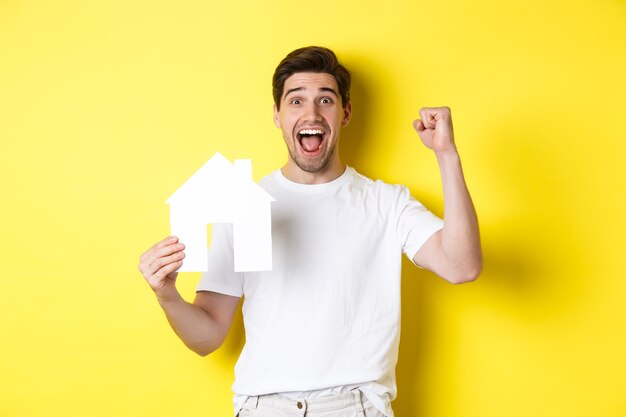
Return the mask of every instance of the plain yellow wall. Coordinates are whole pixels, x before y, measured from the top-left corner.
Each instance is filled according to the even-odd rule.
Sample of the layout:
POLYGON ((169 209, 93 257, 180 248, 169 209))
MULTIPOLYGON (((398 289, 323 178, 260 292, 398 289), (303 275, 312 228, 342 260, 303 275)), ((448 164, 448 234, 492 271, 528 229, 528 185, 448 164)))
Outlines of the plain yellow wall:
MULTIPOLYGON (((187 350, 170 329, 151 292, 137 271, 139 253, 170 232, 166 197, 217 150, 231 158, 252 158, 257 180, 286 161, 283 141, 272 121, 271 74, 278 61, 294 48, 317 43, 334 49, 354 74, 354 118, 343 138, 343 158, 368 176, 408 185, 419 199, 441 216, 442 200, 436 160, 420 143, 410 124, 421 106, 450 105, 467 180, 479 214, 485 254, 485 270, 478 282, 454 287, 405 263, 401 352, 398 368, 399 397, 394 404, 398 417, 626 416, 626 285, 624 271, 626 131, 626 4, 623 0, 542 2, 460 1, 245 2, 165 1, 2 1, 0 5, 0 218, 2 273, 0 285, 0 416, 230 416, 232 369, 243 342, 240 317, 224 348, 205 359, 187 350)), ((180 289, 191 300, 199 274, 180 274, 180 289)))

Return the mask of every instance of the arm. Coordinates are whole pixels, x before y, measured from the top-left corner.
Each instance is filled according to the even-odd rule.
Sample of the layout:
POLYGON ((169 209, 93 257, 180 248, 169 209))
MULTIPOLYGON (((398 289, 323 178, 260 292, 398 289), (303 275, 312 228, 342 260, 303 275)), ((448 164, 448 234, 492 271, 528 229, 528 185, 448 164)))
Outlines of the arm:
POLYGON ((177 275, 176 271, 182 264, 184 245, 174 237, 169 237, 150 248, 140 258, 139 269, 153 290, 172 328, 182 341, 192 350, 200 355, 204 356, 216 350, 224 341, 232 323, 240 298, 208 291, 198 292, 193 303, 185 301, 175 287, 177 275))
POLYGON ((449 282, 457 284, 476 280, 482 268, 482 258, 477 217, 463 174, 459 155, 455 146, 450 111, 449 107, 423 108, 419 111, 422 119, 415 120, 413 124, 424 145, 435 152, 441 172, 444 200, 444 228, 436 233, 422 246, 413 259, 415 263, 434 272, 449 282))

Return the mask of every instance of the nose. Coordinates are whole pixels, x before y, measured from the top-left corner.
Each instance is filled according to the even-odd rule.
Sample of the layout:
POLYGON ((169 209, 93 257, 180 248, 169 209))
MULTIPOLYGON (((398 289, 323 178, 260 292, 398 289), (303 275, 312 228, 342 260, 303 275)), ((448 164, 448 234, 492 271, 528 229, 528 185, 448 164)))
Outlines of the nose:
POLYGON ((311 102, 305 106, 305 111, 303 117, 306 122, 314 121, 318 121, 322 120, 321 113, 320 113, 318 104, 314 102, 311 102))

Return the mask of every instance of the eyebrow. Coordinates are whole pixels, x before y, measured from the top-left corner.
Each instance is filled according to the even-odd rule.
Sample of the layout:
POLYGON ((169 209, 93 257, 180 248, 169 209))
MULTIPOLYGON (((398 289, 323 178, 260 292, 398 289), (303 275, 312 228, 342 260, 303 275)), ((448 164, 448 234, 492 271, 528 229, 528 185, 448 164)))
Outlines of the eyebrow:
MULTIPOLYGON (((339 93, 332 88, 328 87, 320 87, 319 90, 321 92, 329 92, 336 96, 334 97, 339 97, 339 93)), ((299 91, 304 90, 304 87, 297 87, 289 90, 285 93, 284 98, 285 98, 291 93, 299 91)))

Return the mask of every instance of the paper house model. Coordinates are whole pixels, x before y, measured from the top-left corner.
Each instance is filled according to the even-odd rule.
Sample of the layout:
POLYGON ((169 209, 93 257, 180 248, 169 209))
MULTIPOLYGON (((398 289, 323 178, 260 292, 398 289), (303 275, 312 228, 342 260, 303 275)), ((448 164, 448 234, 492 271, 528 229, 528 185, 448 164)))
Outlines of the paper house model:
POLYGON ((234 271, 263 271, 272 269, 271 212, 271 203, 275 199, 252 180, 251 160, 236 160, 233 164, 219 153, 215 153, 197 172, 169 197, 171 231, 185 246, 185 256, 180 272, 206 271, 208 259, 207 236, 206 224, 223 223, 233 223, 234 271))

